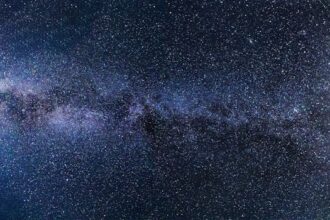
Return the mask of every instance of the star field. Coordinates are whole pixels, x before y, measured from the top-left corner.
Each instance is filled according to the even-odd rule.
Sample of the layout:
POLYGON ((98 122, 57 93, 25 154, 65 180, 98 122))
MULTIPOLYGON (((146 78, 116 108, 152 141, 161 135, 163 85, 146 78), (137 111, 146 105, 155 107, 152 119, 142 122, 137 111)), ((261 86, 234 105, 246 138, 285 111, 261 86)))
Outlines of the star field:
POLYGON ((74 1, 4 0, 0 5, 0 219, 329 219, 330 213, 330 2, 306 0, 282 1, 278 0, 202 1, 107 1, 95 0, 74 1))

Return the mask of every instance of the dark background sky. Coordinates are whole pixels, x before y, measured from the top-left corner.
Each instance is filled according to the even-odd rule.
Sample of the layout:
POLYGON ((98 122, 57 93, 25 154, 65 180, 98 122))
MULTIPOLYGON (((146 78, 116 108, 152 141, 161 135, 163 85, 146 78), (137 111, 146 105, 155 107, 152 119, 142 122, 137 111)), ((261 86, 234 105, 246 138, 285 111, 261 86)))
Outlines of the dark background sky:
POLYGON ((1 39, 3 50, 24 56, 36 50, 47 50, 68 53, 83 63, 95 66, 100 66, 104 63, 125 69, 140 80, 144 79, 153 82, 157 79, 170 80, 176 77, 183 77, 216 71, 225 73, 234 71, 247 72, 257 75, 271 75, 274 83, 287 80, 293 77, 303 77, 304 73, 319 64, 320 60, 324 55, 324 37, 329 31, 329 9, 318 1, 280 1, 141 1, 53 1, 49 2, 41 1, 7 1, 1 13, 2 33, 1 39))

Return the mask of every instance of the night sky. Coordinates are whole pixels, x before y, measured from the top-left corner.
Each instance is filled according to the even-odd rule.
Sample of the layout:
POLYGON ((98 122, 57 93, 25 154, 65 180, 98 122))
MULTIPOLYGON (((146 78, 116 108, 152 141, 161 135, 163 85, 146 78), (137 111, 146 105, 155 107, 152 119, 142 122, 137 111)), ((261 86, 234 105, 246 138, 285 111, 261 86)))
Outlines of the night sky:
POLYGON ((66 219, 70 220, 99 219, 271 219, 330 219, 330 0, 183 0, 179 1, 119 0, 0 0, 0 220, 14 219, 66 219))

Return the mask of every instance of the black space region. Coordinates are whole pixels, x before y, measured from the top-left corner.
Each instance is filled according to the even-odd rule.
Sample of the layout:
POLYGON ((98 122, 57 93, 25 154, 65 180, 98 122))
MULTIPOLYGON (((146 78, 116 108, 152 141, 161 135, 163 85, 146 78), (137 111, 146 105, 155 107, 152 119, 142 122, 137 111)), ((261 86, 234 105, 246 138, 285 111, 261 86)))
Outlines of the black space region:
POLYGON ((41 219, 66 219, 71 220, 94 219, 270 219, 330 219, 330 0, 173 0, 0 0, 0 220, 41 219))

